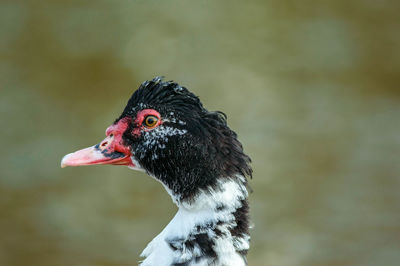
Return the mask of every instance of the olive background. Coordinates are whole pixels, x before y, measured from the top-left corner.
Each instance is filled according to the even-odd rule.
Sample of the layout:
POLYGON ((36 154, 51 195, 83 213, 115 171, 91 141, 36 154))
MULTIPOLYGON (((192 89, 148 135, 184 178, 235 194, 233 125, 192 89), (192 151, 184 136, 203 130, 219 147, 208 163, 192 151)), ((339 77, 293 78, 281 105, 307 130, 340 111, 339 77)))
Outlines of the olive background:
POLYGON ((249 265, 291 266, 344 265, 398 265, 400 258, 400 63, 399 2, 394 0, 312 1, 267 0, 263 1, 209 0, 113 0, 43 0, 29 1, 1 0, 0 5, 0 140, 0 265, 36 265, 45 266, 84 265, 136 265, 140 254, 148 242, 160 232, 177 210, 160 184, 145 174, 116 166, 98 166, 60 169, 60 161, 65 154, 97 143, 104 138, 104 131, 119 115, 133 91, 145 80, 160 75, 178 82, 198 95, 208 109, 224 111, 228 116, 228 124, 237 132, 246 152, 253 158, 254 178, 249 182, 254 191, 250 196, 251 214, 253 224, 249 265))

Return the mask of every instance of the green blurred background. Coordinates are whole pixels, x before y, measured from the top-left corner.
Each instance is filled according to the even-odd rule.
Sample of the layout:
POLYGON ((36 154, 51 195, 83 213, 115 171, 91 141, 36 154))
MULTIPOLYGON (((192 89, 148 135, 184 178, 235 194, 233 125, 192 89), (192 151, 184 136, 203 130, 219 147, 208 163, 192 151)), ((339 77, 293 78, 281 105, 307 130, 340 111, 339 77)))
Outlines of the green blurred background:
POLYGON ((250 197, 253 228, 249 265, 291 266, 296 265, 400 265, 400 124, 400 25, 398 1, 371 0, 301 1, 276 0, 256 1, 144 1, 103 0, 91 1, 29 1, 1 0, 0 8, 0 112, 2 149, 0 159, 0 265, 135 265, 143 248, 173 218, 176 208, 161 185, 144 174, 121 167, 104 166, 60 169, 62 155, 101 141, 105 130, 121 112, 133 90, 143 81, 160 74, 179 82, 199 95, 207 108, 227 112, 229 125, 237 132, 247 152, 253 159, 254 177, 250 184, 254 190, 250 197))

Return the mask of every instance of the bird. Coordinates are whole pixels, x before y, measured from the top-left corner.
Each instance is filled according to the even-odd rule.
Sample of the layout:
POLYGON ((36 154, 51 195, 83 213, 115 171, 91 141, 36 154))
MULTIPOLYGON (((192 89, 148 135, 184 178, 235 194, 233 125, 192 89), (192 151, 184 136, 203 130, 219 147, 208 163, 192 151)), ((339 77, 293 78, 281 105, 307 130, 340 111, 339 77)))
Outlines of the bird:
POLYGON ((208 111, 197 96, 184 87, 173 81, 165 81, 163 77, 156 77, 142 83, 132 95, 122 113, 106 130, 106 138, 98 144, 66 155, 62 158, 61 167, 91 165, 123 165, 135 170, 143 171, 163 185, 178 208, 177 212, 169 223, 147 246, 140 255, 143 259, 138 262, 141 266, 180 266, 211 265, 238 266, 247 265, 247 255, 250 245, 250 225, 248 196, 249 192, 248 179, 252 177, 251 159, 244 151, 236 133, 227 126, 227 117, 222 111, 208 111))

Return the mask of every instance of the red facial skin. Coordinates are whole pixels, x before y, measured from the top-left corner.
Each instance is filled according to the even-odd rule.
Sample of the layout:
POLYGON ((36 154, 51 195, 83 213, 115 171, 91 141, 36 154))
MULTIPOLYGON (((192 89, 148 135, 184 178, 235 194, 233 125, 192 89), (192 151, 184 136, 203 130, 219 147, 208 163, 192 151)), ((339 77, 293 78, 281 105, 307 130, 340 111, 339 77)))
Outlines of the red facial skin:
POLYGON ((152 109, 144 109, 140 111, 139 111, 136 117, 135 121, 135 125, 136 125, 132 132, 133 135, 136 136, 140 136, 140 135, 143 130, 147 131, 157 127, 161 124, 163 123, 160 115, 156 110, 152 109), (143 120, 144 122, 145 117, 149 116, 150 115, 154 116, 158 118, 156 125, 151 128, 149 128, 143 125, 143 120))
POLYGON ((117 123, 110 126, 106 129, 106 136, 112 138, 113 136, 113 141, 109 142, 108 144, 107 138, 100 143, 99 147, 101 150, 103 146, 104 147, 111 152, 120 152, 125 154, 129 154, 131 153, 129 147, 124 145, 123 143, 122 136, 128 127, 131 120, 128 116, 124 118, 120 119, 117 123))
MULTIPOLYGON (((61 163, 61 167, 72 166, 95 165, 100 164, 123 165, 129 166, 133 168, 137 166, 132 162, 131 157, 134 156, 129 147, 123 144, 122 135, 127 129, 132 119, 129 117, 124 117, 114 124, 107 128, 106 133, 106 138, 98 144, 75 152, 64 156, 61 163)), ((140 111, 139 111, 135 120, 135 127, 131 133, 135 136, 139 136, 143 130, 150 130, 157 127, 162 123, 160 115, 155 109, 145 109, 140 111), (143 121, 149 114, 158 118, 156 125, 150 128, 143 125, 143 121)))

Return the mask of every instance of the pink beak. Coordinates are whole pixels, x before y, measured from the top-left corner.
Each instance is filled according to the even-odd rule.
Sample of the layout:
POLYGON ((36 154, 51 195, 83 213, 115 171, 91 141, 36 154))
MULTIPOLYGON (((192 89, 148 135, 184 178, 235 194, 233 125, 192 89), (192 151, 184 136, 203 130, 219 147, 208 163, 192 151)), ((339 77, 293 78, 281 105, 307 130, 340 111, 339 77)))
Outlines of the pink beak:
POLYGON ((72 166, 97 165, 103 164, 135 166, 132 161, 131 158, 132 155, 129 147, 125 146, 122 141, 122 135, 128 126, 128 122, 127 119, 121 119, 119 122, 109 127, 106 131, 107 136, 103 141, 96 145, 76 151, 76 152, 68 154, 64 156, 61 162, 61 167, 72 166))

